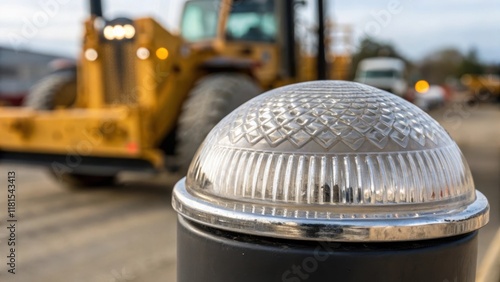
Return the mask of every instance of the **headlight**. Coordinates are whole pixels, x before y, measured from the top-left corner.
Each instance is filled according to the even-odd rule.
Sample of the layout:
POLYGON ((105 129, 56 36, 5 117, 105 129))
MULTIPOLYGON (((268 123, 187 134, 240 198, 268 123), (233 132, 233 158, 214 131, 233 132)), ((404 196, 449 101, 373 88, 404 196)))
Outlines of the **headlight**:
POLYGON ((124 25, 116 25, 112 26, 110 25, 105 27, 103 31, 103 33, 104 37, 108 40, 113 40, 132 39, 135 35, 135 29, 132 25, 128 24, 124 25))
POLYGON ((113 40, 114 38, 114 30, 113 26, 106 26, 103 31, 103 34, 105 38, 109 40, 113 40))
POLYGON ((113 33, 116 39, 120 40, 124 38, 125 36, 125 31, 124 27, 120 25, 116 25, 115 27, 114 25, 113 33))
POLYGON ((141 47, 137 49, 136 54, 139 59, 144 60, 148 59, 150 55, 150 51, 146 48, 145 47, 141 47))
POLYGON ((96 50, 92 48, 88 48, 90 49, 86 49, 84 53, 84 57, 89 61, 94 61, 98 58, 98 54, 96 50))
POLYGON ((126 24, 128 25, 124 25, 123 27, 125 34, 125 38, 130 39, 135 35, 135 29, 132 25, 126 24))

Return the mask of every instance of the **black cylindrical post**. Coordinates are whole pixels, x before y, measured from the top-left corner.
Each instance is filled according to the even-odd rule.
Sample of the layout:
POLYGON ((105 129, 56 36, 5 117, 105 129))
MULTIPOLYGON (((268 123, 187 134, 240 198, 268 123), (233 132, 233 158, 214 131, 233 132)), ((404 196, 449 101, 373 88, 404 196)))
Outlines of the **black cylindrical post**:
POLYGON ((318 45, 317 56, 317 66, 318 80, 322 80, 326 79, 327 75, 327 71, 326 67, 327 63, 326 61, 325 38, 325 23, 324 0, 317 0, 317 5, 318 27, 318 42, 317 47, 318 45))
POLYGON ((316 282, 331 281, 354 282, 365 281, 402 282, 412 282, 475 281, 477 250, 477 232, 444 239, 394 243, 349 243, 284 240, 245 235, 211 228, 181 219, 178 225, 178 269, 177 274, 179 282, 228 282, 232 281, 245 282, 292 282, 309 281, 316 282))
POLYGON ((281 65, 281 69, 280 71, 285 78, 295 78, 297 75, 297 59, 296 50, 295 27, 295 1, 275 1, 274 8, 279 19, 280 31, 277 36, 280 49, 281 65))
POLYGON ((102 17, 103 15, 102 4, 101 0, 90 0, 90 14, 93 16, 98 17, 102 17))

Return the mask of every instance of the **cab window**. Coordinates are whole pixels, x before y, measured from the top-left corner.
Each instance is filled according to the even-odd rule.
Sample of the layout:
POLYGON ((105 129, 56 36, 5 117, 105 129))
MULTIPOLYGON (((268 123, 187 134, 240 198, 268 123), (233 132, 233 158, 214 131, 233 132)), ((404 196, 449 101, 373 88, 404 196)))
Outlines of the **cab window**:
POLYGON ((193 0, 186 2, 181 22, 181 33, 184 38, 189 41, 197 41, 211 39, 216 37, 219 13, 220 1, 193 0))
POLYGON ((274 1, 264 0, 251 0, 241 1, 234 1, 228 20, 226 30, 226 39, 232 41, 247 41, 270 42, 275 41, 276 35, 277 25, 274 10, 274 1))

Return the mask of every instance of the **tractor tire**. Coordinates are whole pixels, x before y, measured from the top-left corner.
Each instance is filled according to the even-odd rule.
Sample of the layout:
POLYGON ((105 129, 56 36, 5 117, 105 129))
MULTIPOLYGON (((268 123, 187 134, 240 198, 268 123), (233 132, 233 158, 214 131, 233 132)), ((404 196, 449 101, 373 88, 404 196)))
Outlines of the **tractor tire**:
POLYGON ((23 106, 38 110, 52 110, 58 107, 69 108, 75 103, 77 93, 76 78, 76 73, 73 71, 66 71, 64 72, 57 72, 51 74, 37 82, 30 90, 23 102, 23 106))
POLYGON ((191 91, 186 102, 184 103, 182 112, 179 119, 177 135, 176 150, 177 166, 179 174, 185 175, 188 169, 192 159, 198 148, 212 128, 224 117, 243 103, 260 94, 261 90, 253 80, 248 76, 243 74, 227 73, 216 73, 208 76, 200 80, 191 91))
POLYGON ((113 186, 117 180, 115 175, 110 176, 90 175, 85 175, 73 173, 65 173, 59 176, 52 172, 52 174, 56 180, 62 183, 65 187, 74 189, 83 188, 92 188, 108 186, 113 186))

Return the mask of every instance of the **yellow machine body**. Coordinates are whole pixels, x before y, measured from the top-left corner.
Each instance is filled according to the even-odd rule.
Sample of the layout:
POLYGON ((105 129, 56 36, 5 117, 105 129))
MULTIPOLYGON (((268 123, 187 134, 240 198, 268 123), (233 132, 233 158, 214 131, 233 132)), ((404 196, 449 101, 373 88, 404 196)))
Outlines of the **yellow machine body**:
POLYGON ((156 169, 164 166, 164 153, 158 148, 163 139, 175 129, 184 102, 197 81, 210 73, 212 69, 202 67, 208 62, 223 63, 227 61, 245 66, 235 71, 248 73, 263 90, 290 83, 314 79, 314 58, 297 51, 298 63, 302 65, 294 78, 286 77, 280 74, 280 48, 276 42, 263 42, 227 41, 224 36, 232 1, 225 0, 220 4, 217 36, 204 41, 190 42, 166 30, 152 18, 139 18, 130 23, 135 29, 134 40, 103 40, 102 27, 97 27, 100 19, 93 16, 85 22, 85 31, 82 50, 77 67, 77 91, 75 103, 70 107, 60 107, 49 111, 2 107, 0 113, 0 156, 7 154, 16 156, 28 154, 27 159, 36 156, 41 158, 57 156, 62 165, 67 165, 68 157, 94 157, 98 163, 111 159, 117 161, 140 160, 156 169))

